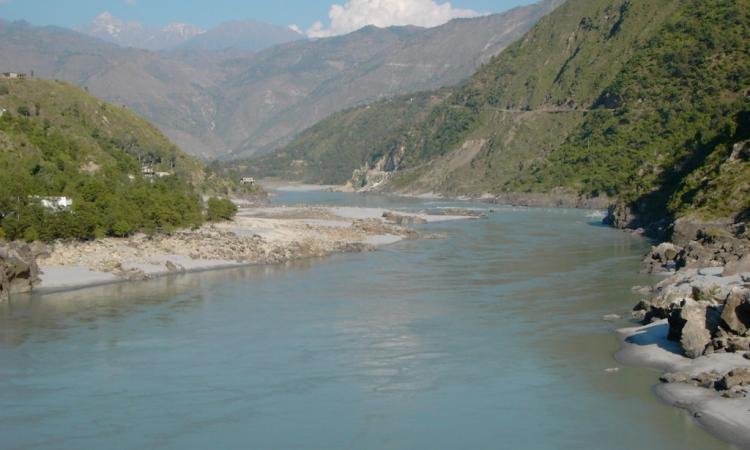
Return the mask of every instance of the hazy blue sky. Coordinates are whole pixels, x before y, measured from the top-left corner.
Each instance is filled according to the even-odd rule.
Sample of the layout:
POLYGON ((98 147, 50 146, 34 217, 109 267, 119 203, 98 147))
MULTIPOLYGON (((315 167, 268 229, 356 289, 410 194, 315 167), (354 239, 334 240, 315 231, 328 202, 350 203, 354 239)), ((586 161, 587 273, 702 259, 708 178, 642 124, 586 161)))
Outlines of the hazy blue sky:
MULTIPOLYGON (((325 26, 329 25, 328 13, 333 4, 345 4, 347 0, 79 0, 0 0, 0 18, 11 20, 24 19, 36 25, 57 25, 69 27, 88 23, 99 13, 107 11, 122 19, 138 21, 151 25, 162 25, 171 22, 185 22, 209 27, 228 20, 251 19, 282 25, 297 24, 303 29, 308 29, 315 21, 322 21, 325 26)), ((514 6, 533 3, 535 0, 452 0, 450 5, 457 10, 471 10, 482 13, 489 12, 501 12, 514 6)), ((393 2, 406 3, 434 2, 440 6, 447 2, 443 0, 392 0, 393 2)), ((350 0, 357 2, 365 2, 373 0, 350 0)))

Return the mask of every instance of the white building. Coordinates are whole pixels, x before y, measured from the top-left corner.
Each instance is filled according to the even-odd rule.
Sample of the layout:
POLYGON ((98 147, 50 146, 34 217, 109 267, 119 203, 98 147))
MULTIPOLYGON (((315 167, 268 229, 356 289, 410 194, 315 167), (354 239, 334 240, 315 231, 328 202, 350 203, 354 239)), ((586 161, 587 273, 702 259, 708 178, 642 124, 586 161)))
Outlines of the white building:
POLYGON ((6 72, 1 74, 0 73, 0 77, 7 79, 22 79, 26 78, 26 74, 22 73, 12 72, 6 72))
POLYGON ((73 201, 71 198, 62 196, 44 196, 40 197, 39 196, 35 197, 32 197, 39 200, 42 207, 49 210, 56 211, 62 211, 69 210, 73 205, 73 201))
POLYGON ((255 179, 251 177, 242 177, 240 181, 242 185, 247 185, 254 186, 256 183, 255 179))
POLYGON ((171 176, 174 174, 170 172, 164 172, 156 171, 153 167, 149 166, 143 166, 142 168, 142 172, 145 177, 150 178, 155 177, 162 178, 166 177, 171 176))

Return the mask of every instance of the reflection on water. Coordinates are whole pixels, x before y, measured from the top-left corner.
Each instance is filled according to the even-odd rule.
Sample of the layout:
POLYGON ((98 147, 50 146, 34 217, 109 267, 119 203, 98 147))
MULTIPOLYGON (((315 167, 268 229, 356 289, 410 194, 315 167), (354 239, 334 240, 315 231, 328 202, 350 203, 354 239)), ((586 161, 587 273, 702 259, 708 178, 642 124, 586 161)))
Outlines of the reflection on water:
MULTIPOLYGON (((317 257, 274 265, 262 265, 170 276, 137 283, 119 283, 93 287, 83 290, 77 290, 46 295, 18 295, 8 302, 0 303, 0 345, 20 345, 27 339, 57 339, 62 331, 85 324, 95 328, 100 322, 106 325, 109 320, 116 320, 155 305, 160 305, 168 312, 198 307, 211 296, 205 294, 218 284, 242 280, 246 282, 281 271, 306 269, 319 262, 317 257)), ((164 315, 162 320, 170 320, 169 315, 164 315)))
MULTIPOLYGON (((652 281, 636 273, 647 244, 638 238, 594 225, 583 211, 501 208, 487 220, 427 225, 450 236, 445 241, 405 241, 371 254, 351 254, 281 266, 233 269, 50 295, 19 298, 0 307, 0 449, 62 448, 271 449, 482 449, 513 448, 628 449, 727 448, 695 426, 684 413, 659 403, 648 391, 657 378, 653 372, 629 367, 607 374, 617 343, 602 315, 614 312, 626 316, 635 300, 629 286, 652 281)), ((323 193, 288 193, 279 202, 314 201, 418 209, 426 205, 417 201, 323 193)))

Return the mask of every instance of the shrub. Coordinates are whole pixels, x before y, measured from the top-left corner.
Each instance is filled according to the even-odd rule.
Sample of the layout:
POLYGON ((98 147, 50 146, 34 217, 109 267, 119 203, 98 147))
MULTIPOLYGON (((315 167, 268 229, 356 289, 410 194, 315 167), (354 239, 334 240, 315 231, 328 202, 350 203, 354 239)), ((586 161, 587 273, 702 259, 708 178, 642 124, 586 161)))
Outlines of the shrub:
POLYGON ((29 242, 35 241, 39 239, 39 234, 33 226, 28 228, 24 231, 23 238, 23 240, 29 242))
POLYGON ((115 222, 112 228, 112 234, 117 237, 125 237, 131 234, 135 231, 132 225, 123 220, 118 220, 120 221, 115 222))
POLYGON ((237 206, 228 199, 221 198, 212 198, 208 200, 207 207, 206 220, 212 222, 226 220, 230 220, 237 214, 237 206))

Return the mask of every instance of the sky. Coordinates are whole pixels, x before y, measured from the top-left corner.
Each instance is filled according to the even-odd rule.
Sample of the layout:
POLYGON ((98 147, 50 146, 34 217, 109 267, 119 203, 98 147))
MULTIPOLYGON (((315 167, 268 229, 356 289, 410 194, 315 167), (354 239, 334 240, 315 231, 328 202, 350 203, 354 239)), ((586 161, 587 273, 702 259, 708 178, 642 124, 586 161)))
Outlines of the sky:
POLYGON ((0 0, 0 18, 7 20, 25 20, 35 25, 55 25, 71 28, 89 23, 99 14, 106 11, 121 19, 140 22, 152 26, 160 26, 175 22, 191 23, 207 29, 228 20, 252 19, 278 25, 296 25, 302 31, 314 37, 341 34, 368 24, 383 26, 408 24, 426 26, 434 26, 456 17, 464 17, 504 11, 515 6, 533 3, 535 0, 453 0, 449 3, 443 0, 208 0, 0 0))

